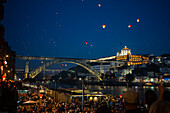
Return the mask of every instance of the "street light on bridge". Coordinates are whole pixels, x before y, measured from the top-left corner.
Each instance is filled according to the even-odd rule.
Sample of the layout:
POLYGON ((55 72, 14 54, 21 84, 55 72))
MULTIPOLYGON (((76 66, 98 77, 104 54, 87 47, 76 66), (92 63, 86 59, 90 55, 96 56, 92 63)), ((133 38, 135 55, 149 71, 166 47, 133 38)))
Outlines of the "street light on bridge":
POLYGON ((82 112, 84 113, 84 80, 86 76, 78 76, 78 78, 81 78, 82 82, 82 112))

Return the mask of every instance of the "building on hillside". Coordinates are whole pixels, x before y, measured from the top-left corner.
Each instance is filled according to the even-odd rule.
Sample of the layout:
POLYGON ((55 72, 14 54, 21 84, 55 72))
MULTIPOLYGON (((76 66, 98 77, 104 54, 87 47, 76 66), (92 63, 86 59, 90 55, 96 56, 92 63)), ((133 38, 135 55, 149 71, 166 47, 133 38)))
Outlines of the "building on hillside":
MULTIPOLYGON (((126 64, 125 63, 124 61, 116 61, 116 56, 110 56, 108 57, 100 58, 95 60, 96 63, 96 61, 99 62, 94 64, 96 65, 92 65, 94 69, 95 69, 99 72, 103 74, 105 74, 107 72, 112 70, 112 71, 117 72, 117 68, 122 66, 126 64)), ((112 73, 114 72, 110 72, 112 73)))
POLYGON ((149 62, 150 64, 155 63, 153 64, 160 65, 162 62, 162 57, 160 56, 149 56, 149 60, 150 60, 149 62))
MULTIPOLYGON (((150 64, 155 64, 159 69, 158 74, 159 72, 159 77, 157 78, 161 78, 162 75, 164 81, 166 82, 170 82, 170 54, 164 54, 160 56, 155 57, 157 56, 150 57, 150 64)), ((155 70, 156 69, 152 70, 155 71, 155 70)))
POLYGON ((2 37, 2 34, 0 34, 1 35, 0 38, 0 73, 1 71, 0 75, 0 78, 4 77, 8 79, 12 79, 12 80, 14 79, 15 69, 15 52, 10 49, 12 48, 8 46, 8 42, 4 41, 6 40, 2 37))
POLYGON ((103 73, 107 73, 105 72, 110 71, 110 65, 104 65, 100 64, 102 65, 96 65, 92 67, 98 71, 98 72, 103 73))
POLYGON ((105 60, 106 62, 105 63, 101 61, 100 63, 91 63, 90 66, 91 64, 93 68, 102 74, 104 74, 108 72, 115 73, 113 72, 118 72, 118 67, 120 67, 126 64, 124 63, 126 62, 119 61, 115 61, 115 59, 112 59, 112 62, 111 60, 110 62, 111 59, 110 60, 105 60), (106 61, 110 61, 108 62, 106 61))
MULTIPOLYGON (((4 38, 3 38, 5 30, 4 26, 0 23, 0 75, 0 79, 12 79, 12 80, 14 79, 15 69, 15 52, 10 49, 12 48, 8 46, 8 42, 6 42, 4 38)), ((4 6, 1 4, 6 3, 6 0, 0 0, 0 21, 1 23, 1 21, 4 17, 4 6)))
POLYGON ((131 53, 131 49, 130 49, 125 46, 122 50, 121 48, 121 53, 117 52, 116 60, 119 61, 125 61, 126 62, 128 66, 133 65, 138 65, 145 64, 149 63, 149 57, 142 55, 132 55, 131 53))
POLYGON ((161 60, 164 66, 170 66, 170 54, 164 54, 159 57, 161 57, 160 61, 161 60))

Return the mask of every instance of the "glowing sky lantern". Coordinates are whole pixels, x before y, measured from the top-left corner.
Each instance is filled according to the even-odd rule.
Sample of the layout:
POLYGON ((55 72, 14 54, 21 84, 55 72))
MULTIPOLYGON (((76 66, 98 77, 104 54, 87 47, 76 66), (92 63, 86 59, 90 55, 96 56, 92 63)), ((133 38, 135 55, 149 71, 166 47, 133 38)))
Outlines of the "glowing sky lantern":
POLYGON ((98 4, 99 7, 101 7, 101 4, 98 4))
POLYGON ((122 95, 119 95, 120 98, 122 98, 122 95))
POLYGON ((131 25, 129 25, 128 28, 131 28, 131 25))
POLYGON ((39 96, 41 99, 43 95, 41 94, 39 94, 39 96))
POLYGON ((88 42, 85 43, 88 44, 88 42))
POLYGON ((139 19, 137 19, 137 22, 139 22, 139 19))
POLYGON ((102 27, 105 28, 107 26, 103 24, 102 27))

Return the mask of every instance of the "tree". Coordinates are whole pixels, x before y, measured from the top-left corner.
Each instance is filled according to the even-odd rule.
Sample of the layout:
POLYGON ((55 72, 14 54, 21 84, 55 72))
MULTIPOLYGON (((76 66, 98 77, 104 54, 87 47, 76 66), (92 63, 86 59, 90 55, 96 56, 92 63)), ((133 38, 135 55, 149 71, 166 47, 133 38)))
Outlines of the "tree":
POLYGON ((134 76, 133 74, 127 74, 125 78, 126 82, 130 83, 131 82, 133 81, 135 77, 134 76))
POLYGON ((89 71, 88 71, 84 68, 78 65, 78 66, 73 67, 68 70, 73 70, 77 73, 89 73, 89 71))
POLYGON ((64 79, 62 80, 67 79, 72 79, 76 77, 77 77, 77 73, 70 70, 66 70, 62 71, 54 76, 50 78, 53 80, 53 79, 55 80, 64 79))
POLYGON ((134 75, 139 76, 147 76, 147 68, 141 68, 137 67, 139 68, 135 68, 132 72, 134 75))

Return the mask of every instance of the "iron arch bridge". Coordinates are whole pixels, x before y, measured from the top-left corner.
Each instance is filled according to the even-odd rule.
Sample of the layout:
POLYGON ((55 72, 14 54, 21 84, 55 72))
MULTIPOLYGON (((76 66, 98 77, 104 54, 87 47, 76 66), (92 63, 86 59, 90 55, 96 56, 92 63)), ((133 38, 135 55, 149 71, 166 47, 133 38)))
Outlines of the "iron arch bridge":
POLYGON ((101 82, 102 80, 100 76, 101 76, 101 72, 100 74, 98 71, 88 64, 86 63, 89 62, 94 62, 95 60, 86 59, 70 58, 64 58, 48 57, 41 57, 25 56, 18 56, 17 54, 16 58, 22 60, 27 60, 27 62, 29 61, 28 60, 52 60, 49 62, 45 63, 41 66, 38 67, 30 72, 29 71, 29 69, 27 69, 28 68, 28 64, 29 63, 26 63, 26 69, 24 69, 27 71, 25 71, 28 75, 29 72, 29 75, 32 79, 33 78, 36 76, 46 68, 52 65, 54 65, 58 63, 72 63, 80 66, 84 68, 88 71, 93 75, 97 77, 101 82))

